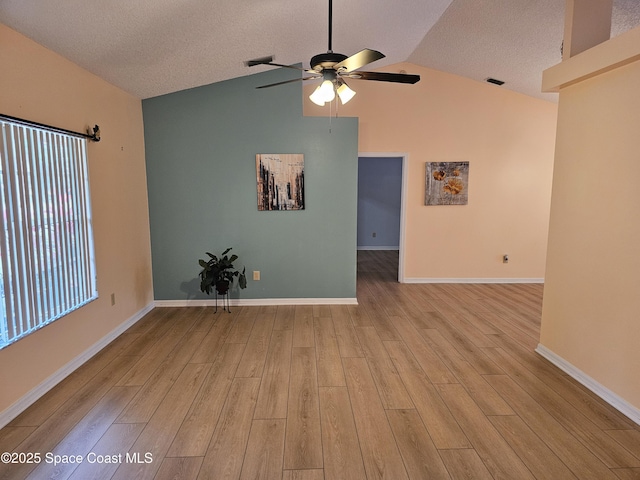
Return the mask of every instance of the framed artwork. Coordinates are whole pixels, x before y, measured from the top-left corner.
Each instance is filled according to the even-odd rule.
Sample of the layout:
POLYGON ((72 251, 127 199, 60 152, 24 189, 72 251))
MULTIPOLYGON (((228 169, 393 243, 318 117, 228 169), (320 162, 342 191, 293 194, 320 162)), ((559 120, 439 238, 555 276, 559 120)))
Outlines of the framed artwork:
POLYGON ((256 154, 257 189, 257 202, 259 211, 278 210, 304 210, 304 154, 256 154))
POLYGON ((425 205, 466 205, 468 202, 469 162, 426 162, 426 171, 425 205))

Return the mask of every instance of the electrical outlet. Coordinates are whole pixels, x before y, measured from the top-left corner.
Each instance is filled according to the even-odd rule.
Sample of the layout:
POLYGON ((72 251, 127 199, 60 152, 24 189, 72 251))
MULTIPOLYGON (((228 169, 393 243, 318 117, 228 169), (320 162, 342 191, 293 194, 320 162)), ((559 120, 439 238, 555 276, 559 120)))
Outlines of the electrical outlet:
POLYGON ((373 238, 376 238, 377 234, 376 232, 373 232, 372 235, 373 238))
POLYGON ((259 281, 260 279, 260 271, 253 271, 253 280, 255 281, 259 281))

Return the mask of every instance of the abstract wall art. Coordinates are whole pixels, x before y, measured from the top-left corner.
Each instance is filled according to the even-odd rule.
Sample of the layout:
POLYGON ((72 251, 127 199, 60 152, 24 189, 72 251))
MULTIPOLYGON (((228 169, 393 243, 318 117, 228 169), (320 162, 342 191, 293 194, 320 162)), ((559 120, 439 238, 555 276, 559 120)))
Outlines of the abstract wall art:
POLYGON ((469 162, 426 162, 425 205, 466 205, 468 201, 469 177, 469 162))
POLYGON ((257 189, 257 202, 259 211, 288 210, 303 210, 305 206, 304 201, 304 154, 256 154, 257 189))

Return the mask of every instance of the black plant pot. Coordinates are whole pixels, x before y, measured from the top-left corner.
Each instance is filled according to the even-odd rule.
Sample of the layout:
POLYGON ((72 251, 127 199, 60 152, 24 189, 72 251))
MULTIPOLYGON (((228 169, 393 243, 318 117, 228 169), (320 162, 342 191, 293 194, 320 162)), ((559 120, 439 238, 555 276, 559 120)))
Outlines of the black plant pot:
POLYGON ((226 295, 229 289, 229 281, 223 280, 224 281, 219 281, 215 286, 216 290, 219 295, 226 295))

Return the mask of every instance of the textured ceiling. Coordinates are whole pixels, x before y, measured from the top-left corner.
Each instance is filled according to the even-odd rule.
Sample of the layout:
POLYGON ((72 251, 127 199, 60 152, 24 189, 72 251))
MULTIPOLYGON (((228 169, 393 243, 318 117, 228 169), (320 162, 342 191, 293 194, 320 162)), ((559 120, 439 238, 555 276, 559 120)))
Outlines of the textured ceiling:
MULTIPOLYGON (((426 33, 422 41, 409 57, 408 62, 456 74, 480 81, 490 77, 505 81, 504 88, 551 101, 557 100, 557 94, 541 94, 542 72, 561 61, 561 48, 564 31, 565 0, 454 0, 437 24, 426 33)), ((640 24, 640 0, 614 0, 612 24, 612 37, 640 24)))
MULTIPOLYGON (((308 65, 310 56, 327 51, 327 2, 318 0, 143 0, 125 1, 49 0, 45 2, 22 0, 0 0, 0 21, 141 99, 259 72, 267 67, 245 67, 243 61, 272 54, 278 63, 308 65)), ((554 100, 553 94, 540 94, 541 71, 559 62, 563 28, 564 0, 406 0, 399 2, 376 0, 334 0, 333 51, 350 55, 364 48, 378 49, 388 57, 369 66, 368 70, 404 61, 457 74, 481 81, 489 76, 506 81, 505 87, 528 95, 554 100)), ((640 25, 640 0, 615 0, 613 35, 640 25)))

